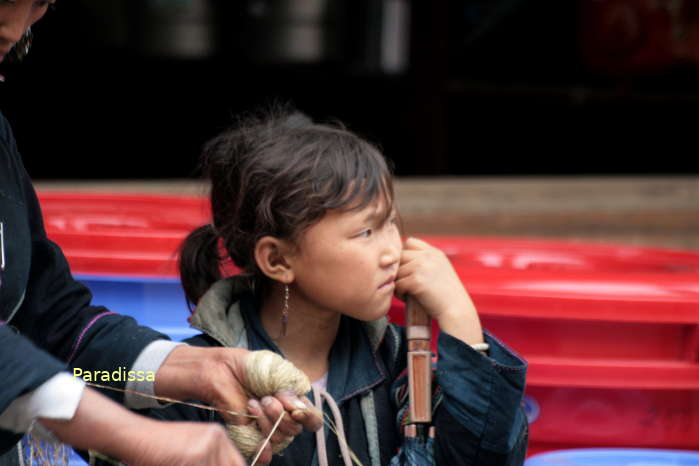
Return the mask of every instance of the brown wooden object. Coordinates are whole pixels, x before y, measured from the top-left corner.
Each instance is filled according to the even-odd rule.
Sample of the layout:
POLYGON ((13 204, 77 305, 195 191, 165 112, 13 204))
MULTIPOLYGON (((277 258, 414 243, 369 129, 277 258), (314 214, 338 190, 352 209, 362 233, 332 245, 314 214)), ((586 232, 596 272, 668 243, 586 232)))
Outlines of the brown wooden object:
POLYGON ((408 363, 410 423, 430 423, 432 419, 431 392, 431 361, 432 357, 431 348, 431 319, 414 298, 408 297, 406 304, 406 331, 408 342, 408 363))

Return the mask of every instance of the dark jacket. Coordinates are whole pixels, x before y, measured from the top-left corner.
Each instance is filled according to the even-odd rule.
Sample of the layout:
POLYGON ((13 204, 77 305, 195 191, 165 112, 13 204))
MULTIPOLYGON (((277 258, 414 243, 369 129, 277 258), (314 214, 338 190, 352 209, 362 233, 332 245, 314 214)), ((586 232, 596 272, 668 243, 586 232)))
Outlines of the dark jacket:
MULTIPOLYGON (((0 220, 3 224, 4 238, 5 269, 0 275, 0 414, 17 397, 36 388, 55 374, 66 369, 67 364, 87 370, 113 370, 123 367, 130 367, 138 355, 147 344, 164 336, 150 329, 138 326, 133 319, 115 314, 102 307, 90 306, 91 295, 87 288, 73 279, 61 249, 46 237, 40 209, 36 195, 23 165, 7 120, 0 113, 0 220)), ((0 453, 12 446, 20 437, 0 429, 0 453)), ((114 391, 104 394, 119 401, 123 398, 114 391)), ((115 381, 114 386, 124 385, 115 381)))
MULTIPOLYGON (((519 465, 523 463, 526 451, 527 429, 526 419, 520 406, 525 382, 526 363, 494 338, 486 333, 486 340, 491 346, 489 358, 457 339, 443 332, 439 338, 433 423, 436 428, 436 461, 442 465, 519 465)), ((349 446, 365 466, 386 465, 401 444, 399 424, 403 414, 400 409, 406 402, 404 370, 406 366, 406 341, 402 327, 387 322, 385 318, 366 323, 343 316, 337 338, 331 350, 327 388, 340 407, 349 446)), ((233 278, 217 282, 201 300, 192 319, 192 326, 205 332, 186 341, 192 345, 241 347, 253 350, 266 349, 282 354, 263 329, 258 314, 258 303, 239 281, 233 278)), ((303 431, 280 457, 275 455, 272 466, 317 464, 314 435, 303 431)), ((179 404, 152 412, 156 418, 175 420, 223 421, 217 414, 179 404)), ((329 463, 342 465, 336 436, 328 431, 326 438, 329 463)))

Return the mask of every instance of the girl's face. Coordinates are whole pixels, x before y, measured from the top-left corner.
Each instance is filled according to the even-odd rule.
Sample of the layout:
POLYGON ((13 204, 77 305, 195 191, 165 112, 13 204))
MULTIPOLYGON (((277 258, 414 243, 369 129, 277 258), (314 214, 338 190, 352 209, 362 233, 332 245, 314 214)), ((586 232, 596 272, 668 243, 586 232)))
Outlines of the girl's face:
POLYGON ((402 243, 395 211, 387 212, 388 206, 384 199, 379 199, 360 210, 344 211, 336 210, 328 211, 320 221, 306 230, 302 237, 297 252, 289 258, 294 274, 294 281, 292 285, 291 306, 312 310, 337 312, 365 321, 377 319, 388 312, 393 294, 395 279, 402 251, 402 243))
POLYGON ((0 62, 2 62, 7 54, 27 30, 31 26, 45 14, 49 6, 55 2, 55 0, 0 0, 0 62))

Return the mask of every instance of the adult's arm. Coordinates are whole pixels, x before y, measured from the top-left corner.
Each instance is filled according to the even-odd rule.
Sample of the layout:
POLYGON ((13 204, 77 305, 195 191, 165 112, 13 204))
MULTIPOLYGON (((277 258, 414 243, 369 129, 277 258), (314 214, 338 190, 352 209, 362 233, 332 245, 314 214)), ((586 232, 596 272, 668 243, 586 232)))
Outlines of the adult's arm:
POLYGON ((75 414, 69 421, 39 418, 39 422, 62 441, 80 449, 93 450, 123 460, 132 465, 172 466, 198 464, 212 464, 230 466, 241 466, 245 464, 243 458, 235 449, 221 426, 213 423, 169 423, 151 420, 135 414, 119 406, 92 390, 86 389, 75 414))
MULTIPOLYGON (((86 370, 116 370, 122 367, 129 368, 140 353, 148 344, 165 336, 147 328, 139 326, 133 319, 115 314, 102 307, 91 305, 92 295, 85 286, 73 279, 67 261, 59 247, 47 238, 36 194, 23 165, 8 122, 0 115, 0 219, 3 223, 6 265, 3 273, 2 294, 0 301, 0 318, 37 346, 61 361, 86 370)), ((34 389, 57 371, 55 360, 50 366, 47 357, 18 360, 13 363, 22 367, 16 371, 39 374, 23 390, 34 389), (44 369, 36 366, 46 364, 44 369)), ((116 392, 110 396, 120 400, 121 396, 116 392)), ((124 381, 113 383, 123 389, 124 381)), ((6 392, 6 383, 0 393, 6 392)))

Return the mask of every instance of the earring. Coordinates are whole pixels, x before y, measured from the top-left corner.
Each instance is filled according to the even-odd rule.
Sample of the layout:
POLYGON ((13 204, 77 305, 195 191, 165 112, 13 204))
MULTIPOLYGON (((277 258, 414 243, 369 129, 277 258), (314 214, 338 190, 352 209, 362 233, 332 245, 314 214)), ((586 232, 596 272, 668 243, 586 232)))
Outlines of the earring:
POLYGON ((289 305, 289 289, 288 284, 284 284, 284 299, 283 303, 282 312, 281 325, 282 323, 281 337, 284 337, 286 334, 288 321, 289 305))

